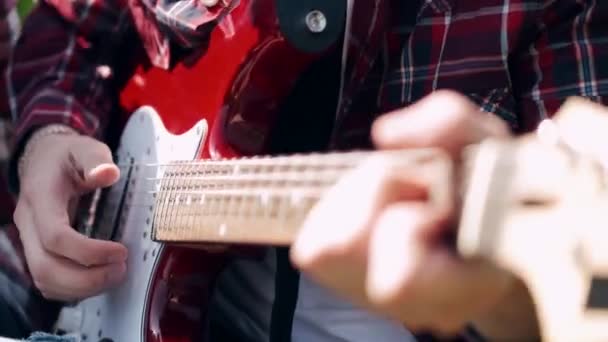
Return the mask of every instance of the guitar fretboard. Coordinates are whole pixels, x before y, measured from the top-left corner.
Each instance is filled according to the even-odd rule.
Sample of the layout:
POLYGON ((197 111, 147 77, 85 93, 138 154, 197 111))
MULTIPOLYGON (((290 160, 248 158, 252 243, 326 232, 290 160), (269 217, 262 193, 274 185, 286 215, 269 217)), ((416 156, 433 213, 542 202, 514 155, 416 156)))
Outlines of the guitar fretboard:
POLYGON ((159 183, 160 187, 157 193, 153 229, 153 236, 156 240, 179 242, 212 242, 289 244, 308 213, 327 189, 334 185, 345 173, 370 158, 379 158, 389 168, 420 168, 425 165, 441 165, 445 174, 445 163, 437 163, 442 154, 435 150, 418 150, 414 151, 360 152, 302 155, 279 157, 266 157, 217 161, 176 162, 166 166, 159 183))

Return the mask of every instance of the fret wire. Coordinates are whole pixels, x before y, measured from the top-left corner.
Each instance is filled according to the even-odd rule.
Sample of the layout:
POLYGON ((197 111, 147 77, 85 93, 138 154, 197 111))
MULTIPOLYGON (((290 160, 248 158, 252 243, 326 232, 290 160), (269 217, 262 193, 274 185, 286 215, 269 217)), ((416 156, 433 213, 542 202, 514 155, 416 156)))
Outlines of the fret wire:
MULTIPOLYGON (((234 214, 235 220, 239 226, 243 226, 245 223, 245 219, 242 214, 243 207, 246 205, 245 202, 246 201, 244 196, 239 196, 239 200, 235 206, 234 210, 235 212, 235 216, 234 214)), ((241 174, 242 170, 239 166, 236 166, 233 170, 233 174, 236 178, 237 177, 241 174)))
MULTIPOLYGON (((178 210, 178 216, 176 224, 178 228, 184 235, 188 236, 188 230, 185 224, 187 221, 187 209, 184 204, 184 200, 186 200, 190 194, 182 193, 178 202, 176 202, 178 210)), ((180 174, 184 178, 188 178, 188 170, 190 166, 189 164, 183 164, 180 169, 180 174)), ((188 181, 187 179, 183 181, 178 180, 181 185, 181 188, 189 192, 190 188, 188 186, 188 181)))
MULTIPOLYGON (((217 219, 213 227, 213 233, 216 235, 221 234, 221 225, 224 223, 222 218, 226 218, 224 212, 227 205, 227 199, 232 196, 224 196, 218 200, 216 215, 217 219)), ((225 184, 220 183, 221 191, 225 191, 225 184)), ((223 174, 223 169, 218 169, 215 170, 221 175, 223 174)))
POLYGON ((287 202, 284 196, 283 197, 279 197, 279 217, 277 221, 278 225, 277 226, 281 227, 285 225, 286 224, 287 216, 287 207, 286 209, 287 202))
MULTIPOLYGON (((185 203, 190 195, 191 194, 184 194, 180 197, 181 201, 177 203, 178 207, 178 228, 182 231, 187 233, 190 230, 187 228, 188 216, 188 209, 185 203)), ((184 164, 182 167, 181 173, 185 179, 185 180, 181 182, 182 186, 186 191, 190 190, 188 176, 191 165, 189 164, 184 164)))
MULTIPOLYGON (((218 227, 220 235, 224 235, 229 227, 228 226, 228 221, 230 217, 230 211, 229 211, 233 196, 225 196, 221 202, 220 208, 218 211, 218 227)), ((232 173, 233 165, 225 170, 223 174, 232 173)), ((230 183, 226 184, 223 184, 223 189, 228 189, 229 192, 231 189, 230 183)))
MULTIPOLYGON (((236 205, 235 202, 236 196, 229 196, 229 198, 227 202, 225 210, 226 210, 225 217, 226 230, 227 229, 231 229, 231 226, 234 225, 239 228, 243 225, 239 224, 230 224, 230 221, 229 223, 231 217, 236 217, 236 214, 234 213, 233 212, 236 205)), ((238 166, 232 166, 229 171, 229 175, 234 177, 238 174, 239 170, 238 171, 238 166)))
MULTIPOLYGON (((199 204, 196 208, 198 220, 198 225, 202 231, 202 229, 206 229, 208 224, 209 220, 205 214, 206 209, 207 210, 209 203, 206 199, 207 199, 207 195, 205 191, 200 191, 200 195, 199 204)), ((203 176, 207 176, 207 167, 201 170, 197 170, 197 174, 203 174, 203 176)))
POLYGON ((176 165, 175 177, 173 177, 174 184, 176 184, 174 192, 176 192, 172 202, 172 218, 170 223, 170 227, 166 227, 172 235, 176 232, 184 238, 184 234, 185 232, 179 223, 181 218, 180 213, 181 206, 179 204, 181 198, 184 194, 183 182, 178 181, 183 172, 183 164, 176 165))
MULTIPOLYGON (((190 199, 188 203, 189 213, 191 216, 189 220, 189 230, 194 231, 197 227, 201 227, 202 225, 196 202, 197 196, 191 194, 189 198, 190 199)), ((189 169, 191 174, 198 174, 199 171, 193 166, 189 169)), ((197 189, 197 184, 191 184, 195 182, 192 180, 189 186, 191 188, 197 189)))
MULTIPOLYGON (((311 168, 307 167, 305 167, 303 172, 302 173, 302 178, 309 180, 314 179, 315 175, 315 174, 311 168)), ((307 200, 307 199, 308 198, 304 197, 300 200, 303 202, 307 200)), ((298 219, 301 221, 303 221, 299 216, 301 215, 298 215, 298 219)), ((335 184, 335 181, 331 183, 334 183, 331 185, 335 184)))
MULTIPOLYGON (((185 203, 191 194, 184 194, 183 199, 178 204, 180 212, 181 212, 179 222, 179 228, 187 234, 191 231, 188 227, 189 213, 189 209, 185 203)), ((192 166, 191 164, 184 164, 182 169, 182 173, 186 179, 187 178, 189 178, 188 175, 192 166)), ((183 188, 190 191, 190 183, 188 179, 185 180, 182 184, 183 188)))
MULTIPOLYGON (((202 215, 205 219, 205 227, 207 228, 209 225, 211 220, 211 216, 210 216, 212 209, 212 199, 209 195, 208 192, 202 193, 205 197, 205 201, 203 205, 201 207, 202 215)), ((205 166, 202 170, 204 176, 208 177, 210 172, 209 168, 205 166)))
MULTIPOLYGON (((253 203, 255 203, 255 195, 253 198, 243 196, 243 203, 241 207, 241 215, 244 221, 247 220, 251 220, 251 215, 253 203)), ((247 172, 254 175, 263 172, 263 167, 257 165, 244 172, 247 172)), ((245 189, 254 187, 256 183, 255 179, 248 178, 244 181, 244 185, 245 189)), ((240 174, 243 174, 243 170, 241 167, 239 170, 240 174)), ((262 189, 262 195, 266 190, 267 189, 262 189)))
MULTIPOLYGON (((195 228, 197 224, 197 219, 198 217, 195 206, 193 205, 193 201, 194 195, 190 194, 186 199, 185 205, 187 209, 188 215, 186 222, 186 228, 192 232, 195 228)), ((196 169, 193 165, 188 168, 188 175, 192 175, 196 174, 196 169)), ((188 189, 195 189, 196 185, 193 179, 191 179, 188 184, 188 189)))
MULTIPOLYGON (((268 190, 267 191, 263 193, 264 199, 270 205, 272 209, 280 202, 280 196, 272 197, 269 195, 268 190)), ((273 176, 277 173, 278 163, 274 163, 276 164, 273 166, 269 166, 267 172, 268 173, 272 176, 273 176)), ((269 222, 269 226, 281 224, 277 222, 277 217, 273 217, 269 222)))
MULTIPOLYGON (((213 210, 213 206, 214 202, 213 200, 213 196, 211 196, 209 192, 205 194, 206 198, 205 206, 203 208, 202 207, 205 218, 206 225, 205 226, 206 229, 213 224, 213 216, 212 218, 213 210)), ((210 165, 203 169, 204 173, 206 176, 210 176, 212 174, 212 170, 210 165)), ((213 187, 211 186, 206 190, 209 190, 213 187)))
POLYGON ((184 207, 182 204, 183 199, 187 196, 188 189, 185 184, 186 181, 180 180, 185 178, 185 170, 188 165, 184 163, 178 166, 177 178, 176 176, 175 180, 178 185, 179 192, 176 196, 174 203, 175 207, 175 219, 172 223, 171 232, 177 230, 181 234, 183 238, 187 238, 187 230, 183 228, 184 214, 184 207))
MULTIPOLYGON (((275 219, 272 214, 277 199, 269 195, 269 191, 271 187, 270 185, 266 187, 265 191, 260 194, 259 199, 260 206, 262 206, 262 210, 268 213, 267 218, 268 225, 269 227, 277 224, 275 219)), ((277 166, 273 167, 268 167, 266 171, 271 177, 276 179, 276 175, 279 171, 277 166)), ((272 187, 276 187, 276 184, 272 184, 272 187)), ((251 182, 255 183, 256 180, 252 180, 251 182)), ((263 173, 263 170, 259 171, 263 173)))
MULTIPOLYGON (((291 225, 297 224, 298 220, 298 209, 303 199, 301 195, 301 191, 292 191, 288 199, 287 198, 287 203, 290 213, 290 221, 291 225)), ((293 176, 294 178, 289 180, 300 180, 304 179, 305 171, 307 168, 307 164, 303 163, 292 163, 292 168, 295 172, 292 174, 298 174, 297 176, 293 176)), ((280 229, 284 231, 291 227, 287 225, 283 225, 280 229)))
MULTIPOLYGON (((191 231, 195 231, 193 230, 197 228, 196 227, 201 225, 201 223, 198 219, 199 217, 197 213, 196 200, 195 201, 196 196, 192 195, 190 195, 189 199, 186 205, 188 206, 189 213, 190 217, 188 221, 189 222, 188 226, 191 231)), ((193 167, 191 167, 190 171, 192 174, 196 174, 197 170, 193 167)), ((196 186, 191 184, 191 188, 196 186)))
MULTIPOLYGON (((209 223, 208 227, 210 228, 216 226, 217 216, 218 201, 216 196, 210 196, 209 211, 209 223)), ((215 176, 215 170, 214 165, 209 165, 209 173, 215 176)), ((213 189, 214 190, 219 190, 217 184, 213 184, 211 185, 213 189)))
POLYGON ((169 210, 169 218, 166 226, 165 227, 165 233, 172 237, 173 239, 176 234, 179 236, 180 232, 177 228, 175 224, 177 216, 177 207, 176 203, 183 190, 181 189, 177 180, 179 177, 180 172, 179 168, 180 168, 179 164, 173 166, 171 174, 171 179, 170 186, 168 190, 168 197, 167 195, 169 210))

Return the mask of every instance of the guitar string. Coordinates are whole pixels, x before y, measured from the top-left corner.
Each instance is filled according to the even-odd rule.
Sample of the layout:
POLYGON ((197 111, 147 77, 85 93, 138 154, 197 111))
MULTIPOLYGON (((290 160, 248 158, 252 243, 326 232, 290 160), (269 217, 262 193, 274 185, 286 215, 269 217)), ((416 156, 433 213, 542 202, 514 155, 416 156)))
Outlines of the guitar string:
POLYGON ((264 155, 248 157, 249 156, 231 158, 215 159, 194 159, 174 160, 162 163, 145 163, 141 162, 133 163, 114 163, 120 167, 169 167, 173 166, 177 167, 187 165, 231 166, 240 165, 245 165, 250 166, 257 163, 266 166, 271 163, 288 161, 293 162, 315 160, 319 162, 331 164, 331 161, 355 160, 360 157, 389 156, 404 156, 408 159, 418 159, 429 156, 437 155, 440 150, 431 148, 418 148, 416 149, 407 149, 384 151, 378 151, 374 150, 368 151, 357 151, 326 153, 294 154, 290 155, 279 155, 275 156, 269 155, 264 155))

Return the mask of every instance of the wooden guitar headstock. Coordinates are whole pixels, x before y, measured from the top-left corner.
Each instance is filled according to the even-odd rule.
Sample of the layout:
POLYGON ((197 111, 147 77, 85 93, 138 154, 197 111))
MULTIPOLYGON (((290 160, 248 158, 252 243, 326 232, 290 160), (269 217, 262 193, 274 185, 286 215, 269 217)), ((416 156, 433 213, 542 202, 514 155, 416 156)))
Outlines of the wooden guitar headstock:
POLYGON ((552 121, 545 121, 534 134, 530 134, 513 141, 490 140, 472 148, 458 237, 458 250, 464 257, 489 259, 517 275, 526 285, 534 302, 543 340, 553 342, 594 341, 608 341, 608 174, 602 162, 608 154, 608 110, 582 99, 570 99, 552 121))

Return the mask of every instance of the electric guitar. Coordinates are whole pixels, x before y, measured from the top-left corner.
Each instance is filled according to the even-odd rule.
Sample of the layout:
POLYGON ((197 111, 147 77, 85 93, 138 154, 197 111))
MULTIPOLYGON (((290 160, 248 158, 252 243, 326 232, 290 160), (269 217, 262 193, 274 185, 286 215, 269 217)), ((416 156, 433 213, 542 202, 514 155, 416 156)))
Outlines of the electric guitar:
MULTIPOLYGON (((301 1, 241 0, 226 19, 234 30, 211 30, 209 48, 192 63, 180 63, 166 71, 140 64, 121 96, 121 106, 130 113, 115 154, 123 175, 117 184, 94 194, 85 220, 80 221, 79 229, 91 237, 120 241, 129 249, 127 279, 121 286, 63 309, 57 328, 86 341, 206 341, 206 308, 216 277, 230 256, 225 254, 188 247, 199 244, 289 245, 313 204, 344 174, 371 156, 383 158, 396 168, 426 168, 435 179, 431 199, 440 205, 457 191, 462 193, 463 203, 456 247, 464 258, 486 258, 524 278, 534 299, 544 339, 555 342, 608 340, 608 233, 603 215, 608 205, 604 176, 594 159, 532 134, 513 141, 486 141, 464 155, 466 168, 457 171, 443 152, 430 149, 383 152, 339 152, 266 157, 267 140, 278 112, 279 101, 287 96, 303 70, 337 46, 346 11, 335 2, 323 1, 301 1), (451 189, 453 175, 462 173, 467 181, 461 189, 451 189), (202 94, 193 98, 192 90, 202 94), (298 23, 285 28, 287 22, 298 23)), ((377 11, 369 0, 370 18, 377 11)), ((588 117, 588 124, 607 119, 588 117)))

